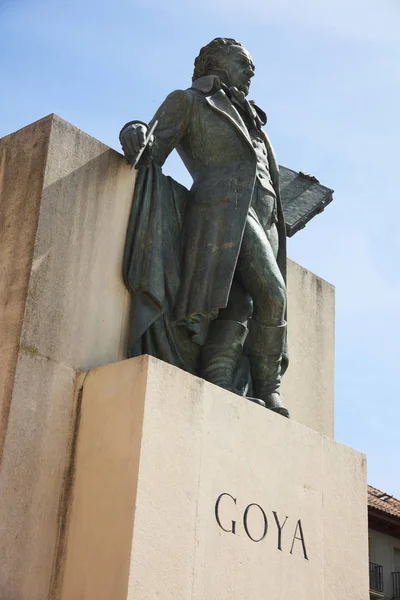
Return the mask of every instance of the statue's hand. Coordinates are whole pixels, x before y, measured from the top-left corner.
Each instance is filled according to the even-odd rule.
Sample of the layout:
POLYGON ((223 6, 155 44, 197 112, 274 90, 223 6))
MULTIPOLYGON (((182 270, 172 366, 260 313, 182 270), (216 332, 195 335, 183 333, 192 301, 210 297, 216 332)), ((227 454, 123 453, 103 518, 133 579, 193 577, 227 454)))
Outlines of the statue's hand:
POLYGON ((148 126, 139 122, 134 122, 127 125, 122 129, 119 137, 122 148, 126 157, 130 163, 134 160, 139 151, 145 146, 150 149, 154 142, 154 136, 152 135, 148 141, 146 140, 148 128, 148 126))

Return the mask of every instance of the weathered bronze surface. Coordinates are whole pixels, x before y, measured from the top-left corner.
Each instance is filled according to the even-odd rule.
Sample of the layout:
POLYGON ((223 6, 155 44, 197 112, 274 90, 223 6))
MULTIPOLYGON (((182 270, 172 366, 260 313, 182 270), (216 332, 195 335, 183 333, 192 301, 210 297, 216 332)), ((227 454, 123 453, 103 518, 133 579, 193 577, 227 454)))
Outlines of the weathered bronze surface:
POLYGON ((291 237, 300 230, 315 216, 323 211, 327 205, 331 203, 333 199, 333 190, 320 184, 318 180, 313 176, 303 172, 298 173, 290 169, 280 166, 280 192, 286 227, 286 233, 288 237, 291 237))
POLYGON ((124 255, 124 280, 133 297, 129 351, 130 356, 148 353, 187 370, 285 416, 289 416, 280 396, 281 378, 287 366, 286 331, 286 234, 279 187, 279 168, 270 142, 263 129, 267 119, 263 110, 247 98, 255 68, 250 55, 237 41, 227 38, 216 38, 201 50, 195 62, 192 88, 171 92, 148 125, 137 120, 126 124, 121 131, 120 140, 126 157, 132 164, 146 145, 137 166, 138 174, 124 255), (190 191, 162 173, 161 168, 167 157, 175 147, 194 180, 190 191), (153 136, 147 132, 157 122, 153 136))

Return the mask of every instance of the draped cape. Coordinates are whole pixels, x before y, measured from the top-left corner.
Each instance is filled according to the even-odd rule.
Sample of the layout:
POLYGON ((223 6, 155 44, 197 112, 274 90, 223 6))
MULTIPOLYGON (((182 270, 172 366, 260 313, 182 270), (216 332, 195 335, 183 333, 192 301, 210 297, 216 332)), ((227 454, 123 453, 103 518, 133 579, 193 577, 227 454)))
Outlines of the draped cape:
POLYGON ((173 311, 181 280, 181 260, 180 253, 182 224, 186 202, 190 193, 186 188, 171 178, 163 175, 160 166, 152 164, 147 168, 140 168, 137 175, 134 194, 127 232, 123 261, 123 277, 125 285, 132 295, 128 342, 128 357, 150 354, 195 374, 200 347, 192 341, 193 333, 185 327, 174 323, 173 311))

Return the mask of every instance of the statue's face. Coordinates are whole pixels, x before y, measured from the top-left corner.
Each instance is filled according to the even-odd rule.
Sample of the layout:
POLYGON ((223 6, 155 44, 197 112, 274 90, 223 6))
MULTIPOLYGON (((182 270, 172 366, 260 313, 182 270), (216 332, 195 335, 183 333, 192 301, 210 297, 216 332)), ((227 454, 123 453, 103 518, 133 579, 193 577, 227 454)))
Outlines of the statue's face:
POLYGON ((250 54, 243 48, 239 46, 232 46, 227 54, 223 62, 224 62, 223 68, 229 81, 225 81, 225 76, 220 77, 226 85, 236 87, 246 95, 247 95, 249 91, 251 78, 254 76, 255 67, 250 54))

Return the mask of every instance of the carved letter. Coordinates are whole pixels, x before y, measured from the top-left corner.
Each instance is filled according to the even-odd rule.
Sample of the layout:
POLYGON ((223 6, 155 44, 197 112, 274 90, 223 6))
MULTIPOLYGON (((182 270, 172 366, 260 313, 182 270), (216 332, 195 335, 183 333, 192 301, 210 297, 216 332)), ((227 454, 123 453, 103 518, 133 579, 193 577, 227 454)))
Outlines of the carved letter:
POLYGON ((222 525, 220 521, 219 514, 219 505, 221 500, 223 496, 227 496, 231 498, 234 502, 236 506, 236 499, 228 493, 222 493, 218 498, 215 505, 215 517, 218 524, 222 530, 226 532, 235 534, 236 532, 236 521, 231 521, 232 526, 231 530, 227 529, 225 529, 222 525))
POLYGON ((302 526, 301 524, 301 520, 298 520, 295 531, 291 549, 290 553, 293 554, 293 548, 295 541, 296 540, 297 540, 301 541, 304 555, 304 557, 307 561, 308 559, 305 543, 302 526), (300 536, 301 537, 297 537, 297 533, 299 530, 300 536))
POLYGON ((262 507, 257 504, 253 503, 253 504, 248 505, 244 513, 243 520, 244 527, 247 535, 251 540, 255 542, 259 542, 263 540, 266 536, 268 527, 268 523, 266 515, 262 507), (248 513, 250 509, 252 506, 258 507, 261 512, 263 516, 264 524, 264 530, 262 536, 258 539, 253 538, 250 534, 248 528, 247 521, 248 513))
POLYGON ((282 544, 281 546, 282 539, 282 532, 283 528, 287 522, 288 516, 286 516, 285 520, 281 526, 277 514, 274 510, 273 513, 278 530, 278 550, 281 550, 282 552, 282 544))

